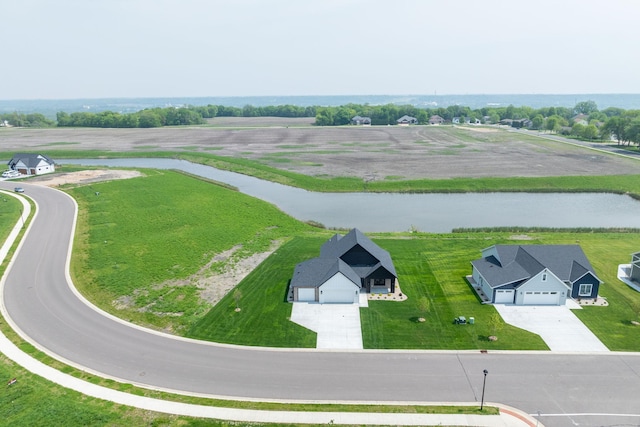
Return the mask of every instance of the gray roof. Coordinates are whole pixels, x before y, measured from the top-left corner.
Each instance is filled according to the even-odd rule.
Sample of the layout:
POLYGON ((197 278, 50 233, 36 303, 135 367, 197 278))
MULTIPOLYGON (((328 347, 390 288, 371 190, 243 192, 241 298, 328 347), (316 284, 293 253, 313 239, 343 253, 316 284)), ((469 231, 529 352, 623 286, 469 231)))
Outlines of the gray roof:
POLYGON ((400 122, 406 121, 409 122, 416 121, 418 120, 414 117, 408 116, 409 115, 405 115, 398 119, 397 120, 398 124, 400 122))
POLYGON ((50 164, 54 164, 53 160, 44 155, 32 153, 16 153, 13 157, 8 163, 9 167, 13 168, 17 163, 21 161, 29 168, 38 166, 39 163, 43 160, 50 164))
POLYGON ((546 268, 563 281, 572 283, 589 272, 597 278, 595 273, 586 256, 579 245, 495 245, 497 257, 492 256, 472 261, 472 264, 493 288, 516 282, 521 282, 535 275, 546 268))
POLYGON ((291 282, 291 287, 318 287, 324 283, 333 276, 339 272, 346 276, 350 280, 360 288, 360 277, 343 261, 339 259, 319 258, 314 258, 298 264, 295 269, 291 282))
POLYGON ((355 228, 344 236, 337 234, 330 239, 321 247, 320 256, 323 258, 339 258, 346 254, 349 250, 358 245, 368 252, 372 256, 378 260, 378 264, 372 266, 365 272, 360 272, 362 278, 367 276, 369 272, 377 270, 381 266, 396 277, 397 275, 390 254, 373 242, 359 230, 355 228))

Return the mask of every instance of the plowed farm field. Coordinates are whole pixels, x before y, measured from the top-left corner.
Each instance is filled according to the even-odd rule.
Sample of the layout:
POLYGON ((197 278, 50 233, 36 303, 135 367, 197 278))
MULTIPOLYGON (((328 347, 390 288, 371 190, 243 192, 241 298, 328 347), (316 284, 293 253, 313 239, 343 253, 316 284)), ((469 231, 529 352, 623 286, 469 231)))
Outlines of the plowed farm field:
POLYGON ((147 151, 189 151, 251 159, 279 168, 313 176, 348 176, 374 180, 387 179, 448 178, 460 177, 561 176, 640 174, 640 162, 550 140, 532 134, 516 133, 503 128, 481 127, 426 126, 316 127, 311 125, 311 119, 227 118, 213 121, 209 126, 132 129, 55 128, 49 129, 0 128, 0 145, 5 152, 36 151, 46 154, 48 150, 85 150, 130 151, 141 157, 147 151))

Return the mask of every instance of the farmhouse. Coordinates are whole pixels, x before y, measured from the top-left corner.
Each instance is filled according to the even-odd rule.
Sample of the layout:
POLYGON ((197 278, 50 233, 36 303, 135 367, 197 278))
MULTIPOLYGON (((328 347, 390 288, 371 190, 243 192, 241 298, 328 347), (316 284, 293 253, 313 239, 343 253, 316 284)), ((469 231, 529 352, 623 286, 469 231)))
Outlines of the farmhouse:
POLYGON ((366 126, 371 125, 371 118, 369 117, 364 117, 357 115, 358 116, 354 116, 351 120, 351 124, 354 125, 361 125, 366 126))
POLYGON ((404 126, 408 125, 417 124, 418 122, 417 118, 406 115, 405 115, 398 119, 397 120, 397 124, 400 125, 404 126))
POLYGON ((596 275, 591 265, 579 245, 495 245, 482 250, 482 258, 472 261, 472 275, 468 277, 473 287, 487 298, 487 302, 521 305, 564 305, 567 298, 580 299, 596 299, 601 281, 596 275))
POLYGON ((432 115, 429 119, 429 124, 432 125, 439 125, 445 122, 444 118, 438 115, 432 115))
POLYGON ((16 153, 8 163, 9 168, 17 171, 24 175, 39 175, 54 172, 55 170, 55 163, 46 156, 40 154, 26 153, 16 153))
POLYGON ((395 293, 397 275, 389 253, 374 243, 357 229, 352 229, 349 233, 343 236, 337 234, 323 244, 320 250, 320 256, 300 263, 296 266, 291 280, 290 287, 294 302, 342 303, 358 303, 360 293, 395 293))

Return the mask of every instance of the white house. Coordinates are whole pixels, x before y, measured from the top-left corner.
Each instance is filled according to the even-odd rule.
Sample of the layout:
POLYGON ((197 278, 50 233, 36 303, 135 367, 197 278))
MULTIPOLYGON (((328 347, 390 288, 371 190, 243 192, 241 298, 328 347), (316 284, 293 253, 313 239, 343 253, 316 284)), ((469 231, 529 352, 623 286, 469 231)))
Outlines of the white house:
POLYGON ((357 229, 353 229, 344 236, 337 234, 323 244, 320 250, 320 257, 313 258, 300 263, 295 267, 293 276, 290 283, 290 295, 295 302, 340 303, 359 303, 359 293, 395 293, 397 275, 389 253, 374 243, 357 229))
POLYGON ((40 154, 28 153, 16 153, 8 163, 9 168, 17 171, 24 175, 39 175, 54 172, 55 170, 55 162, 46 156, 40 154))

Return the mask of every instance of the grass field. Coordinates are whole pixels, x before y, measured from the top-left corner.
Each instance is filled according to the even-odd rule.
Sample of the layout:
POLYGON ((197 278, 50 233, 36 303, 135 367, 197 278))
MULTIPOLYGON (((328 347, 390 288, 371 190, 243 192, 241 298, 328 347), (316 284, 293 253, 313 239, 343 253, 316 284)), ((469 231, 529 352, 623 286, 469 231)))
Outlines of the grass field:
MULTIPOLYGON (((215 255, 241 244, 229 262, 269 248, 274 241, 305 233, 310 227, 287 216, 273 206, 224 187, 173 172, 147 170, 145 177, 115 182, 100 183, 71 189, 70 193, 78 202, 80 209, 72 269, 72 276, 79 289, 91 300, 107 311, 134 322, 181 333, 210 308, 200 297, 198 283, 189 278, 210 262, 215 255)), ((214 271, 221 265, 213 261, 207 270, 214 271)))

